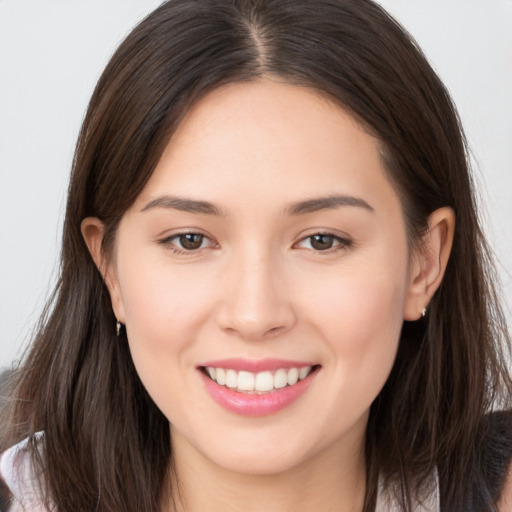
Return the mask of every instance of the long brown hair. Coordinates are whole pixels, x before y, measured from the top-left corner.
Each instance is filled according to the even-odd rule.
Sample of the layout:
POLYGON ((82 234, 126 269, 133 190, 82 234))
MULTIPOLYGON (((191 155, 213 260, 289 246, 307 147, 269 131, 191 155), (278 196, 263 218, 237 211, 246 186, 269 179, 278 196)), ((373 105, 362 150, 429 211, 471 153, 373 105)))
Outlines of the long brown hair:
POLYGON ((380 139, 386 169, 401 198, 411 245, 421 239, 429 214, 443 205, 454 208, 457 223, 453 247, 444 280, 423 320, 404 324, 396 361, 388 381, 371 408, 366 441, 367 481, 365 511, 374 508, 379 475, 389 482, 398 481, 397 493, 405 511, 421 482, 437 467, 443 507, 452 512, 468 510, 478 495, 483 510, 493 510, 493 498, 484 485, 476 449, 482 416, 492 408, 509 406, 511 387, 504 352, 511 345, 494 288, 495 279, 488 251, 478 222, 463 132, 448 93, 412 39, 381 7, 369 0, 176 0, 164 3, 134 29, 112 57, 95 89, 81 130, 74 159, 64 227, 60 280, 42 319, 38 333, 21 369, 12 404, 11 428, 3 445, 44 429, 44 456, 33 446, 33 458, 43 471, 47 493, 60 511, 157 511, 167 497, 165 483, 173 464, 168 422, 149 397, 134 370, 124 332, 118 340, 108 292, 87 250, 80 231, 81 220, 90 215, 100 218, 106 227, 102 250, 110 254, 119 220, 145 186, 173 132, 192 103, 222 84, 276 76, 290 83, 310 87, 336 101, 380 139))

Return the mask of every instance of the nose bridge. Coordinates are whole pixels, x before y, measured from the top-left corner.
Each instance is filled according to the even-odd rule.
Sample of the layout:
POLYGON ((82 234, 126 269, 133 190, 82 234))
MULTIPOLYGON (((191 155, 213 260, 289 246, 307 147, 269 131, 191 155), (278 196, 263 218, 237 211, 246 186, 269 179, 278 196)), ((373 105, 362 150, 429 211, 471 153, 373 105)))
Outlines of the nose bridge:
POLYGON ((222 328, 248 339, 261 338, 288 329, 294 322, 293 308, 286 292, 285 278, 279 257, 272 250, 268 245, 252 244, 248 243, 234 251, 228 265, 226 289, 219 320, 222 328))

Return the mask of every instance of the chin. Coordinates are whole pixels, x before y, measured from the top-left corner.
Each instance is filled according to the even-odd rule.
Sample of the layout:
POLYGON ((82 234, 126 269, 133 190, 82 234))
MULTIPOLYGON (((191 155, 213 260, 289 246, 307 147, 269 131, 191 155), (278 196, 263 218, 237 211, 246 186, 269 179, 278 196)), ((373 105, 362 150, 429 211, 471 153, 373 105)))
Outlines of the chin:
POLYGON ((260 448, 253 453, 242 453, 224 454, 224 456, 216 458, 217 465, 230 472, 250 476, 270 476, 289 472, 301 466, 304 462, 304 455, 296 453, 272 453, 272 451, 263 450, 260 448))

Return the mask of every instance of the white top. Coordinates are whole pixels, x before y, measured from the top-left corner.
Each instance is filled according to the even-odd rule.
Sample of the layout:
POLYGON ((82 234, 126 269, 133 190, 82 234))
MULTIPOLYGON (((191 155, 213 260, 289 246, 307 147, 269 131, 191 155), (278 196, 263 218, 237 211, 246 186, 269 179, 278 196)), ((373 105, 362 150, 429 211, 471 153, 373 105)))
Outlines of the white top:
MULTIPOLYGON (((27 450, 28 438, 27 438, 3 453, 0 460, 0 475, 7 485, 14 497, 8 512, 49 512, 47 508, 43 506, 41 502, 38 482, 33 470, 27 450)), ((41 439, 44 432, 40 432, 35 435, 37 439, 41 439)))
MULTIPOLYGON (((4 452, 0 460, 0 474, 9 488, 14 498, 9 512, 52 512, 41 504, 39 487, 31 465, 27 449, 28 438, 4 452)), ((421 503, 416 503, 410 512, 440 512, 438 479, 437 472, 432 476, 435 481, 434 491, 427 494, 421 503)), ((376 508, 376 512, 393 512, 400 510, 394 498, 393 493, 385 489, 380 484, 376 508)), ((36 439, 41 439, 44 433, 40 432, 36 434, 36 439)))

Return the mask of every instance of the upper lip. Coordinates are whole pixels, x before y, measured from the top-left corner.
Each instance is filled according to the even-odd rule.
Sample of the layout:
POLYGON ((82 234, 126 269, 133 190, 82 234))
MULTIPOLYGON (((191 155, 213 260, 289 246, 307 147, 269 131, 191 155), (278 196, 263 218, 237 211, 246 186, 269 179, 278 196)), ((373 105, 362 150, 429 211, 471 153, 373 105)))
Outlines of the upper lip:
POLYGON ((199 368, 204 367, 210 367, 227 369, 231 369, 239 371, 246 371, 254 373, 276 370, 282 368, 300 368, 308 366, 314 366, 318 363, 283 359, 272 358, 258 359, 258 360, 242 358, 230 358, 226 359, 208 361, 198 365, 199 368))

